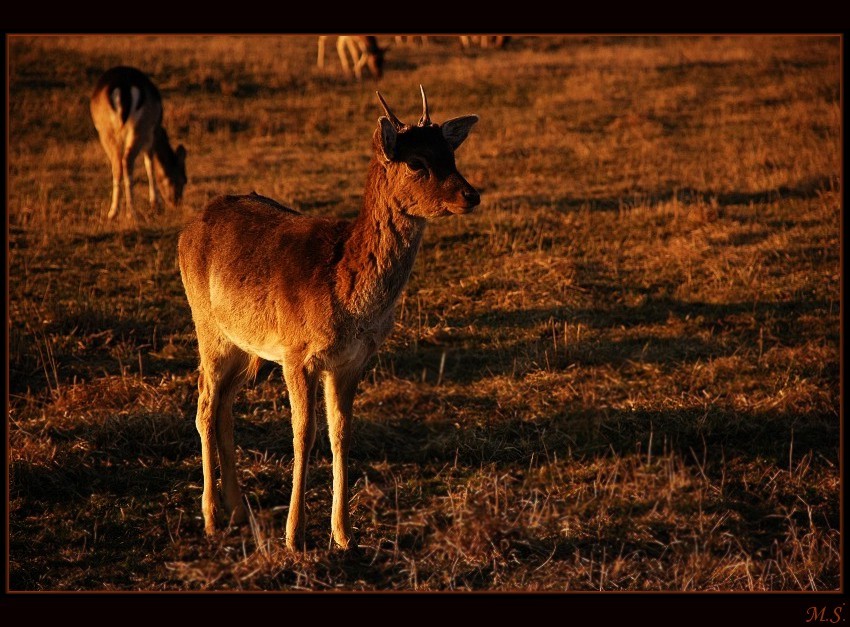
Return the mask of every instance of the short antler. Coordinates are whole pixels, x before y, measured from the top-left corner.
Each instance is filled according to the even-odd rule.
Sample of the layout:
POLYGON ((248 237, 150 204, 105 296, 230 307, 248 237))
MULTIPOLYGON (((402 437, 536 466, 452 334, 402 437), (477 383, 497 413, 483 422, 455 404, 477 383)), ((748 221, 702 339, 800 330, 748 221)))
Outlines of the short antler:
POLYGON ((427 126, 431 124, 430 118, 429 116, 427 99, 423 87, 420 83, 420 89, 422 98, 423 108, 423 112, 418 124, 420 126, 427 126))
POLYGON ((400 130, 404 125, 396 116, 391 110, 386 102, 380 92, 376 91, 376 93, 385 112, 387 117, 397 130, 400 130))

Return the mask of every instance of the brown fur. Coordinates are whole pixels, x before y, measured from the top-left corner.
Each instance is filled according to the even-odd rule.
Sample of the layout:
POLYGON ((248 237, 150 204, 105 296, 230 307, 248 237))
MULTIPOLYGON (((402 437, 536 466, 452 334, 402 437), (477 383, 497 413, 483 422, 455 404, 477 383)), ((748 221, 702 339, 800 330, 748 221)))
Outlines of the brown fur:
POLYGON ((150 203, 153 208, 158 204, 159 194, 156 185, 157 177, 168 191, 167 198, 172 205, 179 204, 186 183, 185 162, 186 151, 182 145, 172 151, 165 129, 161 125, 163 112, 161 96, 157 88, 144 73, 134 68, 120 66, 109 69, 99 80, 90 98, 90 111, 102 145, 110 160, 113 176, 113 192, 108 218, 112 219, 117 215, 121 184, 123 180, 126 210, 130 217, 134 217, 132 198, 132 175, 135 159, 139 152, 143 154, 148 177, 150 203), (132 95, 134 89, 137 96, 135 104, 132 95))
POLYGON ((304 544, 304 497, 307 457, 314 441, 316 392, 319 378, 323 378, 334 474, 332 525, 334 541, 345 549, 354 543, 348 512, 347 455, 354 394, 366 364, 392 329, 395 305, 409 278, 428 218, 471 211, 480 196, 456 170, 453 151, 465 138, 478 116, 458 117, 439 126, 430 123, 426 109, 423 126, 396 125, 383 116, 373 136, 373 157, 369 166, 361 212, 354 221, 304 216, 257 194, 217 197, 182 231, 178 246, 180 270, 197 331, 200 356, 199 399, 196 424, 201 436, 204 472, 203 514, 207 533, 213 533, 218 522, 244 520, 245 512, 235 474, 231 407, 235 392, 258 366, 260 357, 281 364, 291 401, 295 457, 292 495, 287 523, 287 543, 292 549, 304 544), (219 502, 213 475, 216 451, 220 459, 223 503, 219 502))

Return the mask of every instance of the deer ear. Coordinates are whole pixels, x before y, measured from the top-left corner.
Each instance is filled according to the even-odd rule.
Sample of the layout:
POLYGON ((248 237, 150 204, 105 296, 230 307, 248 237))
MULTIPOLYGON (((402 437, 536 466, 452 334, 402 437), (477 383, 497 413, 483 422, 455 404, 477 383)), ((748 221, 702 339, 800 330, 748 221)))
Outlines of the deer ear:
POLYGON ((453 150, 457 149, 467 137, 473 126, 480 118, 476 115, 462 116, 445 121, 441 126, 442 134, 453 150))
POLYGON ((379 117, 380 144, 384 157, 388 160, 392 160, 395 156, 396 141, 398 133, 396 129, 386 116, 379 117))

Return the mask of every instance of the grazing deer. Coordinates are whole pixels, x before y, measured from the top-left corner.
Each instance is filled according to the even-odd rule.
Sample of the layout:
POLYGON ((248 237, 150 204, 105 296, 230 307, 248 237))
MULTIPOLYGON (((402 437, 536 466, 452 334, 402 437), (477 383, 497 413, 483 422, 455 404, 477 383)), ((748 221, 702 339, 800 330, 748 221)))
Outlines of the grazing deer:
MULTIPOLYGON (((337 50, 344 73, 350 75, 352 71, 358 80, 362 80, 362 70, 365 65, 377 80, 382 77, 385 54, 389 47, 380 47, 377 42, 377 38, 373 36, 338 36, 337 41, 337 50)), ((325 46, 326 36, 319 36, 317 64, 318 68, 324 68, 325 46)))
POLYGON ((460 37, 462 48, 469 48, 476 45, 482 48, 487 48, 491 46, 495 48, 504 48, 508 43, 511 37, 504 35, 491 36, 483 35, 465 35, 460 37))
POLYGON ((156 184, 157 176, 168 191, 167 200, 174 205, 179 204, 187 181, 185 167, 186 149, 181 145, 172 151, 165 129, 161 125, 163 112, 161 96, 157 88, 143 72, 132 67, 118 66, 106 71, 99 80, 90 98, 90 111, 101 142, 111 162, 113 178, 113 193, 108 218, 113 220, 118 212, 120 188, 123 179, 126 210, 131 219, 135 217, 132 200, 132 175, 135 157, 142 152, 149 184, 150 203, 153 208, 157 207, 159 195, 156 184))
POLYGON ((286 543, 291 550, 304 546, 307 459, 315 440, 317 385, 322 378, 333 466, 332 536, 341 548, 356 548, 349 517, 347 463, 354 396, 367 362, 393 328, 395 306, 408 280, 428 219, 469 212, 480 203, 480 195, 457 170, 454 154, 479 118, 475 115, 458 116, 439 125, 431 122, 424 90, 421 86, 423 113, 417 125, 402 124, 378 92, 385 115, 378 119, 360 214, 353 222, 329 217, 306 217, 258 194, 216 197, 181 233, 178 245, 179 267, 196 329, 200 356, 199 395, 196 424, 201 438, 204 482, 202 508, 207 534, 214 534, 217 523, 239 523, 247 517, 235 471, 232 406, 236 392, 257 370, 262 359, 281 364, 290 399, 294 448, 293 484, 286 528, 286 543), (221 501, 214 477, 216 453, 221 464, 221 501))

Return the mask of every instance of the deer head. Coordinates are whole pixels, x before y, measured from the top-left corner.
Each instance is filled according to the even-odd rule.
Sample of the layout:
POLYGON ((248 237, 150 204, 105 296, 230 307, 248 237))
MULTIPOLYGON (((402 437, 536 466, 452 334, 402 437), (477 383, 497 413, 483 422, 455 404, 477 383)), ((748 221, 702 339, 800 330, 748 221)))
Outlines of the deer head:
POLYGON ((377 81, 382 78, 385 55, 389 49, 390 45, 383 47, 379 46, 376 37, 372 36, 365 36, 363 39, 365 43, 365 63, 377 81))
POLYGON ((460 116, 446 121, 441 125, 431 122, 424 88, 420 85, 423 109, 421 117, 415 126, 405 124, 393 113, 380 93, 376 92, 386 115, 379 118, 378 125, 373 137, 375 155, 386 171, 386 177, 396 197, 405 199, 403 210, 410 215, 425 218, 431 218, 454 214, 470 213, 480 202, 480 195, 457 170, 454 153, 467 137, 472 127, 479 119, 477 115, 460 116))
POLYGON ((173 206, 180 206, 184 189, 187 183, 186 166, 186 148, 181 144, 173 151, 171 150, 167 134, 164 128, 160 127, 155 131, 154 146, 157 156, 160 183, 165 191, 165 199, 173 206))

